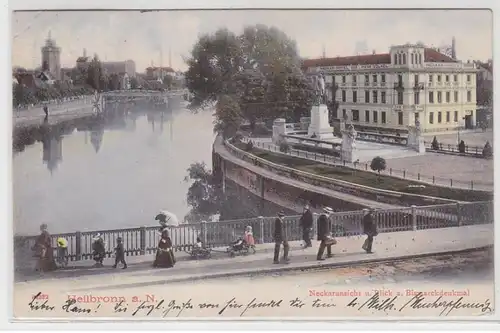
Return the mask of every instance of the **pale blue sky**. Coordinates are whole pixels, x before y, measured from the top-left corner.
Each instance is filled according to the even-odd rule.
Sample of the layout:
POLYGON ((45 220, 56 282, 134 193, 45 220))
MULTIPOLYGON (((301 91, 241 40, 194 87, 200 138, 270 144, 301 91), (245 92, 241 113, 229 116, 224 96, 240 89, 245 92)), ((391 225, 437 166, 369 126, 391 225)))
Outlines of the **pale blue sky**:
POLYGON ((160 64, 160 49, 163 49, 163 65, 168 65, 169 47, 172 51, 172 65, 175 69, 186 70, 182 57, 187 55, 200 33, 211 32, 222 26, 239 33, 244 25, 261 23, 278 27, 297 41, 301 56, 308 57, 321 57, 323 43, 328 57, 353 55, 357 42, 365 41, 370 50, 375 49, 377 53, 386 53, 391 44, 413 43, 420 41, 427 45, 439 46, 444 43, 451 43, 452 36, 456 36, 458 57, 463 60, 474 59, 485 60, 492 57, 492 13, 485 10, 436 10, 432 11, 418 10, 389 10, 368 11, 330 10, 290 11, 282 10, 268 11, 247 10, 243 11, 172 11, 143 13, 135 12, 16 12, 12 18, 12 28, 13 44, 12 65, 32 68, 40 65, 40 49, 50 30, 58 45, 62 48, 61 61, 63 67, 72 67, 85 48, 88 54, 98 53, 101 59, 110 61, 132 59, 136 62, 138 72, 142 71, 154 61, 155 66, 160 64))

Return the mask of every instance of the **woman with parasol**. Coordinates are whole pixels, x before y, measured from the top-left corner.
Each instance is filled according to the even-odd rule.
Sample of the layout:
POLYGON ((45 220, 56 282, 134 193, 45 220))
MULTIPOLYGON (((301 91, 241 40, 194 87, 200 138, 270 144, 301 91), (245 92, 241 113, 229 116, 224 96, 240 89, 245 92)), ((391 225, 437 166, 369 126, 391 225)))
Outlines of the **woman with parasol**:
POLYGON ((154 267, 170 268, 174 266, 176 261, 173 251, 173 246, 168 230, 168 226, 174 226, 178 225, 178 221, 175 215, 169 212, 164 211, 159 214, 155 217, 155 220, 158 220, 161 226, 160 229, 160 233, 161 237, 158 246, 155 260, 153 264, 154 267))

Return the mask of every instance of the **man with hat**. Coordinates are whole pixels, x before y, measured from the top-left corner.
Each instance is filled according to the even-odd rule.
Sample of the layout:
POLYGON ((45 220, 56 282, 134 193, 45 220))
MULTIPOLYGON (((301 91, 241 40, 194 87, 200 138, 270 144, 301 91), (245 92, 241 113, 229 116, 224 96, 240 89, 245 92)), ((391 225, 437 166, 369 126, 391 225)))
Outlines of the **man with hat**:
POLYGON ((330 236, 330 226, 329 219, 330 215, 334 211, 329 207, 325 207, 322 214, 318 217, 317 222, 317 240, 320 241, 320 244, 317 255, 317 260, 324 260, 323 256, 325 248, 327 249, 327 257, 329 258, 333 257, 331 248, 332 244, 330 236))
POLYGON ((304 211, 300 219, 299 224, 301 226, 302 230, 302 237, 304 241, 305 245, 304 246, 305 248, 310 247, 312 247, 310 234, 313 224, 313 215, 311 211, 310 210, 309 205, 305 204, 304 211))
POLYGON ((364 243, 362 247, 363 250, 370 254, 372 253, 373 237, 377 236, 378 234, 377 228, 375 223, 373 219, 373 214, 374 210, 375 209, 371 208, 369 209, 365 209, 364 212, 365 214, 362 221, 363 233, 367 235, 367 238, 364 243))
POLYGON ((279 264, 279 256, 281 244, 283 244, 284 253, 283 257, 286 264, 289 262, 288 254, 289 252, 289 246, 287 236, 286 227, 283 218, 285 215, 284 211, 280 211, 277 218, 275 220, 275 225, 273 237, 275 242, 274 257, 273 264, 279 264))

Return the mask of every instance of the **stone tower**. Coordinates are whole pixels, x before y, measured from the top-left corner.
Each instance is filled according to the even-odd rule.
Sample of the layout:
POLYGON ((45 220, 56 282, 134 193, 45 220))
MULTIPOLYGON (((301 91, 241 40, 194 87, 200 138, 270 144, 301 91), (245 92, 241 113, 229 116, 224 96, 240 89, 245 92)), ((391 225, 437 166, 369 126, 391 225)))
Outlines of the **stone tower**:
POLYGON ((57 46, 55 42, 51 37, 51 32, 49 31, 48 37, 45 44, 41 49, 42 55, 42 70, 45 70, 51 73, 52 77, 56 80, 60 80, 61 74, 61 65, 60 58, 61 48, 57 46))

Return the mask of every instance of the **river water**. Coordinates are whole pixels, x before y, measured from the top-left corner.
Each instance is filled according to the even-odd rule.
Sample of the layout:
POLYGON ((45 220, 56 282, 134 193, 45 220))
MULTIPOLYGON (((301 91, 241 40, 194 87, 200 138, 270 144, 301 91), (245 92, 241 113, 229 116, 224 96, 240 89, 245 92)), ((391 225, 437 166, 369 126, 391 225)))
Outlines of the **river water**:
POLYGON ((156 225, 155 216, 160 210, 167 210, 176 214, 181 220, 189 210, 185 199, 189 184, 184 181, 189 165, 194 162, 203 161, 211 168, 212 143, 214 138, 211 111, 206 111, 195 114, 181 107, 171 110, 155 110, 135 107, 126 111, 122 109, 97 121, 77 120, 62 130, 49 130, 40 138, 23 138, 29 143, 13 154, 13 167, 14 233, 20 235, 38 234, 40 223, 46 223, 51 233, 112 229, 156 225))

